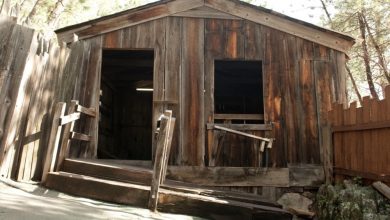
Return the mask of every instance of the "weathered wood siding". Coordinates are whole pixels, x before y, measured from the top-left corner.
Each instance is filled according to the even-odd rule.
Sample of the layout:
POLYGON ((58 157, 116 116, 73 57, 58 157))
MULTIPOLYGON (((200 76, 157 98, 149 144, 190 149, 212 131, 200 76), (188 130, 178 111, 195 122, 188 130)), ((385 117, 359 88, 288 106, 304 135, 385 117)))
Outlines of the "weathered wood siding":
POLYGON ((42 162, 47 145, 50 129, 50 121, 52 108, 54 104, 62 99, 59 95, 61 91, 63 83, 63 70, 69 51, 65 46, 59 47, 56 43, 44 41, 34 30, 16 24, 16 22, 6 17, 0 17, 0 114, 0 161, 1 175, 6 178, 12 178, 22 181, 39 180, 42 172, 42 162))
MULTIPOLYGON (((332 102, 346 103, 345 75, 344 70, 345 57, 342 53, 268 27, 244 20, 212 19, 173 17, 167 17, 116 31, 76 43, 73 47, 71 54, 75 53, 72 68, 76 66, 80 76, 88 69, 91 78, 85 85, 90 88, 83 87, 86 78, 77 78, 76 83, 84 90, 73 92, 73 98, 80 99, 81 104, 94 107, 98 102, 97 91, 100 81, 99 76, 102 48, 143 49, 155 49, 154 80, 154 120, 166 109, 173 109, 177 122, 170 163, 184 165, 205 165, 215 142, 213 138, 217 136, 217 132, 209 134, 205 128, 207 123, 213 122, 214 108, 213 88, 214 84, 214 59, 247 60, 261 60, 263 64, 263 77, 264 111, 265 123, 273 123, 272 132, 251 131, 251 133, 263 136, 275 137, 276 141, 271 151, 269 166, 284 167, 289 163, 321 163, 320 132, 321 125, 325 123, 325 114, 331 107, 332 102)), ((254 141, 228 134, 225 138, 221 160, 216 164, 228 166, 254 166, 258 161, 256 154, 254 141)), ((92 144, 91 151, 96 151, 96 144, 92 144)), ((95 155, 90 152, 85 155, 95 155)))

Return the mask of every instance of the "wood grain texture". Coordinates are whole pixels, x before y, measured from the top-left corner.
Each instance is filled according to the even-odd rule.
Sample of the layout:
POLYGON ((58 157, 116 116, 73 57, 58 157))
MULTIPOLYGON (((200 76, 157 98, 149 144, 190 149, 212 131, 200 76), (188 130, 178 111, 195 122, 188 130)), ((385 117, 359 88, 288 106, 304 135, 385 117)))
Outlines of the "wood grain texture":
POLYGON ((191 18, 183 18, 183 37, 182 46, 183 50, 182 59, 182 72, 181 91, 182 115, 180 117, 187 120, 181 120, 180 130, 182 131, 182 164, 191 165, 204 165, 204 139, 205 132, 204 121, 204 68, 204 57, 203 53, 204 43, 204 20, 191 18))

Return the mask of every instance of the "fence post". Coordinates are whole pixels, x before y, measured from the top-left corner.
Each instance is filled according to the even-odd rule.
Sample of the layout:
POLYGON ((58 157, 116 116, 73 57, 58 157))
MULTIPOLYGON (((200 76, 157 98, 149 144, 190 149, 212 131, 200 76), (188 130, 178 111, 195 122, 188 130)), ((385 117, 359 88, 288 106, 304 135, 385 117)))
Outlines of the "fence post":
POLYGON ((47 148, 45 161, 44 162, 43 174, 41 183, 45 183, 46 179, 47 179, 48 173, 54 171, 54 168, 56 161, 60 139, 62 127, 60 124, 60 118, 64 115, 65 111, 66 103, 60 102, 55 106, 53 115, 53 119, 51 127, 50 136, 47 148))

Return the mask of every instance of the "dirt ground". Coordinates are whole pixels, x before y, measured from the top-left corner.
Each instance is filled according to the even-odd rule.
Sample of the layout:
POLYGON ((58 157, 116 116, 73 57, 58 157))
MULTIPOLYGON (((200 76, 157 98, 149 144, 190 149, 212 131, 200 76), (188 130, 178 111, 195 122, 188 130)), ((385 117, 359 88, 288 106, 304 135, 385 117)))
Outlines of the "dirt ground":
POLYGON ((163 220, 199 220, 200 218, 182 215, 177 215, 161 213, 153 213, 146 209, 132 207, 115 204, 106 203, 94 200, 70 196, 65 194, 43 188, 36 185, 19 183, 0 179, 0 220, 20 220, 18 219, 41 220, 49 219, 62 220, 88 219, 109 220, 107 219, 129 220, 144 220, 148 219, 163 220))

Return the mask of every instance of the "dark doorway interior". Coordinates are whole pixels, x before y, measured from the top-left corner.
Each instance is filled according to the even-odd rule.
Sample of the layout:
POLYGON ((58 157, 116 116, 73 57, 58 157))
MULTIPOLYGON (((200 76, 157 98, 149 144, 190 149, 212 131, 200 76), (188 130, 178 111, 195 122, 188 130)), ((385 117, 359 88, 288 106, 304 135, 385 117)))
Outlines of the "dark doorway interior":
POLYGON ((215 63, 215 89, 214 93, 215 97, 215 113, 222 114, 263 114, 264 110, 263 105, 263 90, 262 67, 261 61, 241 61, 217 60, 215 63))
POLYGON ((151 160, 152 152, 152 131, 153 75, 154 52, 150 50, 103 50, 100 104, 99 135, 98 150, 98 159, 151 160))

